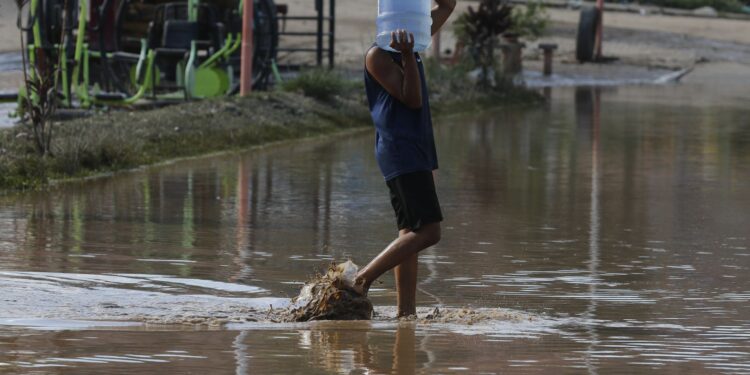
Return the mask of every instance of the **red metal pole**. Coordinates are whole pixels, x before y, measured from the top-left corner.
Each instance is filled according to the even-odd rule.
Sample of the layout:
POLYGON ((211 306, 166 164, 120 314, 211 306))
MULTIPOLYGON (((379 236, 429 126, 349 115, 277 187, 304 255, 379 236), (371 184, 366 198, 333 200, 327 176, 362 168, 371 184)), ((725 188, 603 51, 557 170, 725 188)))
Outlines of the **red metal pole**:
POLYGON ((240 95, 243 96, 248 95, 252 89, 252 72, 253 50, 253 0, 243 0, 243 19, 242 32, 241 55, 240 84, 240 95))

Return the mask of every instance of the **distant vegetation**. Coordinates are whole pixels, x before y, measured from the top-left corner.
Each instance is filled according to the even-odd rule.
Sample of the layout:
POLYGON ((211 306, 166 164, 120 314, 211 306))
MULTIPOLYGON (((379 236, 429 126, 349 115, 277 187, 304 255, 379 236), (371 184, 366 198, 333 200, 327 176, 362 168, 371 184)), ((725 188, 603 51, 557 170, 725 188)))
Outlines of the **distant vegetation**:
POLYGON ((495 51, 500 35, 509 31, 512 25, 512 13, 513 7, 503 0, 481 0, 476 10, 470 5, 466 12, 458 16, 453 25, 460 46, 466 53, 457 52, 461 55, 469 57, 468 61, 471 66, 480 70, 478 82, 480 86, 489 87, 494 83, 496 74, 500 71, 497 67, 497 60, 495 56, 495 51))
POLYGON ((743 6, 741 2, 737 0, 647 0, 641 2, 648 4, 652 4, 658 6, 685 9, 695 9, 706 6, 709 6, 720 12, 741 12, 743 6))
POLYGON ((531 40, 537 39, 543 34, 547 27, 549 22, 549 17, 546 12, 544 7, 541 2, 533 1, 529 1, 525 7, 519 6, 514 6, 511 15, 511 24, 509 32, 531 40))
POLYGON ((497 54, 500 37, 504 36, 511 41, 518 37, 530 40, 534 40, 543 34, 548 24, 548 17, 541 2, 532 1, 524 6, 511 4, 505 0, 480 0, 477 8, 469 6, 466 12, 459 15, 453 24, 455 34, 458 40, 456 53, 464 58, 463 64, 468 65, 470 69, 478 69, 477 83, 485 88, 499 85, 505 87, 509 77, 503 77, 498 62, 497 54))
POLYGON ((323 101, 330 101, 345 92, 352 84, 346 80, 337 72, 329 69, 317 68, 303 71, 295 78, 285 81, 281 85, 282 90, 289 92, 298 92, 315 99, 323 101))
POLYGON ((425 61, 425 70, 429 85, 431 106, 433 113, 452 113, 469 112, 497 106, 514 105, 533 105, 544 101, 538 92, 514 84, 503 77, 495 77, 495 85, 477 85, 475 80, 467 79, 474 68, 472 64, 466 60, 456 65, 437 64, 432 58, 425 61))

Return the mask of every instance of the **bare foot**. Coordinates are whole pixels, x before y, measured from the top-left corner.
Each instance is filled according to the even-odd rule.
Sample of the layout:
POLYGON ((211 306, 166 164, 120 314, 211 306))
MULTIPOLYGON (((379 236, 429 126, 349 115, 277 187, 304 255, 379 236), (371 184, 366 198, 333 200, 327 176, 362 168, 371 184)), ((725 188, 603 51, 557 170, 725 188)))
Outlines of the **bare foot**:
POLYGON ((354 282, 354 284, 350 286, 350 289, 354 292, 362 296, 366 297, 369 289, 369 285, 367 285, 365 278, 357 277, 354 282))
POLYGON ((358 295, 366 297, 369 287, 369 285, 363 277, 357 274, 358 268, 350 261, 349 261, 336 265, 334 272, 338 272, 339 282, 338 287, 342 289, 348 290, 358 295))

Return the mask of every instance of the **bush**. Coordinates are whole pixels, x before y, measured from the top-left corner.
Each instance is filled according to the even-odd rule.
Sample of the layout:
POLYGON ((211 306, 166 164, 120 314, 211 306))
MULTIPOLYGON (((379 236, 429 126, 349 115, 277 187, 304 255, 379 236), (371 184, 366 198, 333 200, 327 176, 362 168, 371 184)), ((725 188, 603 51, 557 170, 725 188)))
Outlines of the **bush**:
POLYGON ((433 113, 441 114, 459 112, 465 112, 473 108, 480 109, 496 105, 500 102, 507 104, 535 104, 544 100, 535 90, 529 90, 524 87, 515 85, 509 78, 504 76, 498 71, 494 71, 493 81, 495 85, 477 85, 475 80, 470 78, 474 69, 471 61, 465 60, 456 65, 439 64, 431 59, 425 59, 425 72, 428 81, 430 101, 437 104, 432 107, 433 113))
POLYGON ((516 34, 521 37, 525 37, 531 40, 539 38, 544 32, 547 26, 549 18, 543 6, 540 2, 531 1, 525 7, 519 6, 514 6, 511 15, 511 26, 508 32, 516 34))
POLYGON ((20 190, 38 189, 41 185, 41 181, 47 180, 47 170, 48 158, 43 158, 33 154, 29 154, 18 158, 14 158, 0 155, 0 191, 8 187, 20 190))
POLYGON ((511 17, 512 7, 503 0, 481 0, 476 10, 471 6, 467 7, 467 12, 460 15, 453 24, 458 41, 463 44, 471 59, 474 66, 481 68, 481 74, 478 83, 482 86, 489 86, 491 81, 490 72, 496 63, 494 52, 498 37, 510 28, 512 21, 511 17))
POLYGON ((424 59, 424 67, 430 91, 430 95, 439 98, 444 95, 449 95, 457 93, 470 94, 477 90, 475 83, 466 77, 473 68, 472 62, 465 58, 456 65, 449 65, 441 64, 432 59, 424 59))
POLYGON ((710 6, 718 11, 727 12, 742 12, 742 3, 737 0, 648 0, 643 2, 659 6, 686 9, 695 9, 706 6, 710 6))
POLYGON ((342 95, 350 85, 340 74, 328 69, 317 68, 308 70, 302 72, 296 77, 282 83, 281 89, 285 91, 296 92, 300 92, 309 97, 323 101, 331 101, 337 96, 342 95))

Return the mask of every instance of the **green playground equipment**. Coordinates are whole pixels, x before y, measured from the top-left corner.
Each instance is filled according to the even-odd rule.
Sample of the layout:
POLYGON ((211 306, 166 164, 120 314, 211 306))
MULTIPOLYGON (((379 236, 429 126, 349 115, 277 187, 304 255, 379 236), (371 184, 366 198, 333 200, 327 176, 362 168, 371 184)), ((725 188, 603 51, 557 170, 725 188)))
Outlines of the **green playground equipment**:
MULTIPOLYGON (((141 100, 165 101, 216 97, 237 92, 238 83, 242 4, 242 0, 184 0, 180 1, 158 0, 68 0, 66 10, 64 0, 31 0, 26 28, 28 44, 26 51, 29 63, 41 67, 59 63, 61 73, 58 84, 62 105, 66 107, 89 107, 93 105, 131 105, 141 100), (63 16, 70 20, 67 25, 63 25, 63 16)), ((254 0, 254 53, 253 87, 258 88, 265 86, 271 73, 277 50, 278 34, 276 11, 273 0, 254 0)), ((19 93, 19 103, 26 94, 22 88, 19 93)))

